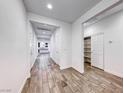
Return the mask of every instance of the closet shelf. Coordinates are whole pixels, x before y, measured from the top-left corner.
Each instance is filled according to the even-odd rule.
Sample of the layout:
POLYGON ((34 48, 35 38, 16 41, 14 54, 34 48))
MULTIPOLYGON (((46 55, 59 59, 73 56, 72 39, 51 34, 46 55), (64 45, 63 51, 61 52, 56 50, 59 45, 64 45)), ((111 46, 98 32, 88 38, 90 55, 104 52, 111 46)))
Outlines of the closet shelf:
POLYGON ((84 61, 87 62, 91 63, 91 61, 84 61))
POLYGON ((88 38, 84 38, 84 61, 87 62, 91 63, 91 37, 86 37, 88 38))
POLYGON ((92 58, 89 56, 83 56, 86 58, 92 58))
POLYGON ((84 53, 91 53, 91 51, 84 51, 84 53))
POLYGON ((84 43, 84 45, 90 45, 92 44, 84 43))

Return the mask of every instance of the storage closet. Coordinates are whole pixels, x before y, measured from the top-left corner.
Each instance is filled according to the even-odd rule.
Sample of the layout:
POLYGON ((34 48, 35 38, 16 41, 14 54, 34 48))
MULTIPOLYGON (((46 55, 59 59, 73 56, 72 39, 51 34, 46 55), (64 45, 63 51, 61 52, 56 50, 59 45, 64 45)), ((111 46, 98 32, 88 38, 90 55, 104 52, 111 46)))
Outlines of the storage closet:
POLYGON ((91 63, 91 37, 88 37, 84 38, 84 62, 92 64, 91 63))

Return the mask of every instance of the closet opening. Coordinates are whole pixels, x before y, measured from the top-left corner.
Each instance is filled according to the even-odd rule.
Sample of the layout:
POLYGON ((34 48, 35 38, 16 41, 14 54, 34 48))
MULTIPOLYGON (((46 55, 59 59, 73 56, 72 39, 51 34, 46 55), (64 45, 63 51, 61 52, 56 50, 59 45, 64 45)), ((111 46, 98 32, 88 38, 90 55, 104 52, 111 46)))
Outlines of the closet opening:
POLYGON ((85 37, 84 40, 84 69, 86 72, 87 68, 91 67, 91 37, 85 37))

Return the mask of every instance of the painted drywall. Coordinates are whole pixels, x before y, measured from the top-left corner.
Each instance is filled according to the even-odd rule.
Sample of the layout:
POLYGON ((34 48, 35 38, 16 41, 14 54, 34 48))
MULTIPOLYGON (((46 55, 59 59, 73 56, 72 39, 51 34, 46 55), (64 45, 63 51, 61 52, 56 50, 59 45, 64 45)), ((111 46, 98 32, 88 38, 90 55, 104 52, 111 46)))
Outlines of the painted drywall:
POLYGON ((58 28, 57 30, 55 30, 51 37, 50 42, 50 55, 54 60, 57 64, 61 65, 60 60, 61 62, 60 58, 61 60, 60 56, 61 57, 60 53, 61 55, 61 32, 58 28))
POLYGON ((84 71, 84 70, 83 59, 84 61, 83 56, 83 35, 82 31, 83 27, 82 29, 82 24, 78 24, 77 26, 77 21, 76 23, 72 25, 72 67, 74 68, 81 73, 85 72, 84 71))
POLYGON ((56 43, 57 44, 53 44, 54 49, 52 50, 56 49, 55 50, 52 56, 51 56, 54 60, 54 61, 60 65, 61 69, 62 69, 66 68, 71 67, 71 24, 66 23, 64 22, 49 18, 41 16, 35 14, 29 13, 28 15, 30 20, 42 23, 53 25, 59 27, 56 31, 56 33, 54 33, 54 37, 53 42, 58 42, 58 44, 56 43), (53 56, 54 54, 54 58, 53 56), (57 62, 58 61, 60 62, 57 62))
POLYGON ((23 4, 22 0, 0 0, 0 75, 0 92, 3 93, 21 93, 22 88, 25 82, 25 81, 29 75, 30 70, 29 53, 28 49, 29 47, 28 38, 27 25, 27 21, 25 9, 23 5, 23 4))
POLYGON ((79 18, 72 24, 72 67, 73 67, 77 70, 82 73, 84 72, 84 67, 83 69, 84 64, 83 57, 83 40, 82 42, 83 36, 82 32, 83 30, 82 23, 93 17, 103 11, 107 9, 113 5, 120 1, 121 0, 103 0, 95 6, 79 18))
POLYGON ((92 36, 94 34, 100 33, 104 33, 104 70, 108 72, 116 75, 122 77, 123 75, 123 50, 122 52, 123 48, 123 12, 121 11, 119 12, 118 12, 114 14, 104 18, 104 19, 101 20, 96 23, 89 26, 85 27, 84 32, 84 36, 92 36), (112 43, 109 43, 109 41, 112 41, 112 43))
POLYGON ((38 46, 37 42, 38 42, 36 35, 33 28, 32 27, 32 23, 31 25, 29 18, 28 20, 28 31, 27 29, 28 35, 28 41, 29 49, 28 47, 29 55, 28 53, 30 64, 30 69, 32 67, 38 55, 38 46))

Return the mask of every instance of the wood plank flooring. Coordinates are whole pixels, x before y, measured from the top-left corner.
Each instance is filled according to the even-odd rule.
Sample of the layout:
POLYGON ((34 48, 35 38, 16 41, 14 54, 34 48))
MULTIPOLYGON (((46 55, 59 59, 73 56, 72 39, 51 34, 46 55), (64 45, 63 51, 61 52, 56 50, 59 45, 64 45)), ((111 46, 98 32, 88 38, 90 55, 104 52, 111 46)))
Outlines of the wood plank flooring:
POLYGON ((69 68, 64 70, 60 70, 60 69, 59 65, 55 64, 52 60, 53 59, 50 59, 48 54, 44 54, 44 55, 39 56, 36 61, 32 69, 31 70, 31 78, 27 80, 31 80, 29 81, 31 82, 27 81, 31 84, 27 84, 26 88, 23 89, 26 90, 21 92, 24 93, 122 93, 123 91, 122 86, 123 88, 123 81, 122 79, 118 77, 107 73, 101 70, 91 67, 87 65, 86 64, 85 73, 81 74, 74 69, 73 68, 69 68))

